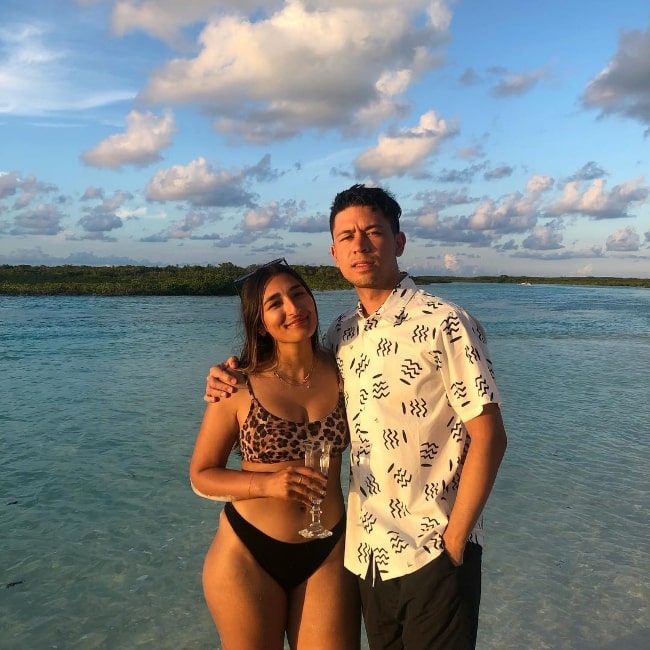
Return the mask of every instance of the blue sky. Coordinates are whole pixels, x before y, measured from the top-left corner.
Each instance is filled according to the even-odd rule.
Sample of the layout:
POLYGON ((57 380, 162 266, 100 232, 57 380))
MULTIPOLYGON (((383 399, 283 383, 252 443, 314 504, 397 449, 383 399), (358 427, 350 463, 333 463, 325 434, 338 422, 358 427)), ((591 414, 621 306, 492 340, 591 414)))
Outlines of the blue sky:
POLYGON ((511 0, 291 0, 2 0, 0 7, 0 264, 253 264, 281 256, 296 264, 331 264, 327 214, 334 194, 358 181, 389 188, 402 204, 407 246, 400 266, 415 273, 460 275, 493 274, 650 277, 650 6, 646 0, 548 0, 542 4, 511 0))

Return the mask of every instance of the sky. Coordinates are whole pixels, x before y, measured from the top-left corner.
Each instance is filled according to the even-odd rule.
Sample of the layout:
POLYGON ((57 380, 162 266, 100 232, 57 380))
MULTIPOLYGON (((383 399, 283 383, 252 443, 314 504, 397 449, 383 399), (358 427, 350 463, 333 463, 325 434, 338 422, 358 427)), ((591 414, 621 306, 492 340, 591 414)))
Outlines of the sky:
POLYGON ((650 5, 647 0, 548 0, 542 3, 517 0, 109 0, 0 0, 0 264, 175 265, 257 264, 282 256, 293 264, 330 265, 329 206, 337 193, 357 182, 385 187, 399 200, 407 245, 399 266, 415 274, 650 277, 650 5))

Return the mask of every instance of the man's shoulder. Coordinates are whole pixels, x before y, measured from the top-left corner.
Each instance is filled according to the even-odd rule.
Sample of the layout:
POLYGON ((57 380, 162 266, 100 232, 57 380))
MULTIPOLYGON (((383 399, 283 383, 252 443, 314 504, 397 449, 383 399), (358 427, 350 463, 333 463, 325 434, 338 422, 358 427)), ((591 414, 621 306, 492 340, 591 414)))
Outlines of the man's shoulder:
POLYGON ((354 319, 358 318, 357 307, 352 307, 333 319, 324 336, 324 343, 326 348, 329 349, 339 341, 341 334, 349 325, 348 323, 354 319))
POLYGON ((419 290, 416 297, 410 303, 412 306, 413 312, 417 312, 420 317, 437 319, 440 325, 455 328, 460 326, 471 335, 476 336, 483 342, 487 342, 487 335, 480 321, 475 316, 460 305, 456 303, 427 292, 423 290, 419 290))
POLYGON ((451 301, 420 288, 415 290, 408 304, 411 309, 434 313, 439 315, 453 313, 467 313, 465 309, 459 305, 451 301))
POLYGON ((350 320, 358 318, 358 310, 357 306, 353 306, 333 319, 328 329, 330 330, 339 328, 341 323, 350 320))

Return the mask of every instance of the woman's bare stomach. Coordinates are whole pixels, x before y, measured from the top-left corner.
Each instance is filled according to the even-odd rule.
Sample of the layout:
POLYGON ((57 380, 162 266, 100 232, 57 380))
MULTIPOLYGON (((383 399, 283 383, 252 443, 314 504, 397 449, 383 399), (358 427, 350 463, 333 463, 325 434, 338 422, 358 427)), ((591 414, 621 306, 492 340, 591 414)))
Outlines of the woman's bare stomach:
MULTIPOLYGON (((289 542, 303 542, 308 541, 297 532, 308 525, 311 520, 310 508, 303 503, 292 499, 264 498, 240 500, 233 503, 236 509, 251 524, 266 534, 278 540, 289 542)), ((344 514, 344 507, 340 479, 341 457, 331 457, 326 495, 320 505, 322 511, 321 521, 326 528, 332 529, 344 514)), ((303 466, 301 460, 270 465, 242 462, 242 470, 263 472, 276 471, 289 465, 303 466)))

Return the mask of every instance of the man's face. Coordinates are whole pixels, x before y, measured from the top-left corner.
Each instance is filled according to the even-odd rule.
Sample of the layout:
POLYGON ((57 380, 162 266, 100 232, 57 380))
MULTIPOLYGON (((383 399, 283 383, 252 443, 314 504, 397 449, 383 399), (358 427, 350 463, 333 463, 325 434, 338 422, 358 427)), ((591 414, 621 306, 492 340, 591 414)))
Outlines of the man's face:
POLYGON ((394 234, 391 230, 390 223, 383 213, 366 206, 350 206, 337 214, 334 221, 333 238, 331 253, 338 267, 345 278, 357 288, 363 288, 383 290, 392 290, 399 281, 399 273, 397 258, 402 255, 405 244, 405 235, 401 232, 394 234))

